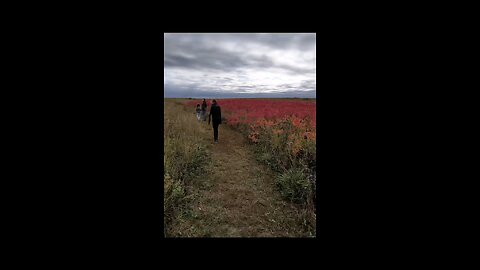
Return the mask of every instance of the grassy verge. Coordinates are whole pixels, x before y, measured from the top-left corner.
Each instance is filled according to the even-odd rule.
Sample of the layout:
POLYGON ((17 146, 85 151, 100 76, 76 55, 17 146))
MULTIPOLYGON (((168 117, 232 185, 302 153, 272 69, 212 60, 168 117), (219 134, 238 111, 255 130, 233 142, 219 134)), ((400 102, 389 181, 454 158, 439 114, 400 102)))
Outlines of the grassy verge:
POLYGON ((164 216, 164 235, 168 237, 172 228, 170 226, 179 213, 183 211, 188 203, 189 197, 188 187, 197 180, 199 175, 203 174, 205 170, 206 159, 208 159, 207 148, 198 135, 201 132, 200 127, 194 116, 189 114, 184 111, 182 106, 178 106, 175 100, 169 100, 165 102, 164 117, 164 216))
POLYGON ((316 139, 307 139, 290 121, 285 121, 277 124, 276 130, 282 132, 275 132, 275 129, 267 128, 258 129, 258 140, 255 146, 255 151, 257 156, 257 160, 266 164, 276 173, 276 184, 278 189, 284 198, 300 206, 299 218, 307 234, 311 236, 316 236, 316 139))

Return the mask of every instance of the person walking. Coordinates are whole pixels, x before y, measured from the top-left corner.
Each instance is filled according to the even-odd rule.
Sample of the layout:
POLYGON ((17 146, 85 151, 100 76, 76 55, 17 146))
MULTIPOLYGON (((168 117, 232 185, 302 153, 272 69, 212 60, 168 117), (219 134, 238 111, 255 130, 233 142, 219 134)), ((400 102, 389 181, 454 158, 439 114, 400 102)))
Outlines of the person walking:
POLYGON ((201 108, 199 102, 196 106, 196 116, 198 121, 200 121, 201 117, 201 108))
POLYGON ((201 107, 201 119, 204 121, 206 121, 206 117, 207 105, 205 98, 204 97, 201 107))
POLYGON ((214 143, 218 143, 218 127, 220 123, 221 125, 221 109, 219 105, 218 107, 217 101, 214 99, 213 98, 210 111, 208 123, 210 126, 210 121, 212 118, 212 122, 214 133, 214 143))

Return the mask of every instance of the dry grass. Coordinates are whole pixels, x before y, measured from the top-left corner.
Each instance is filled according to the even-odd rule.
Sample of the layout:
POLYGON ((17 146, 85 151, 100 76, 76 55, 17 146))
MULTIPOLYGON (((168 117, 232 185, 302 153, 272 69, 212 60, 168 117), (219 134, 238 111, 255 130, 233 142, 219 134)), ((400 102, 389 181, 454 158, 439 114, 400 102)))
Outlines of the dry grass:
POLYGON ((171 223, 180 215, 191 198, 189 191, 189 185, 197 179, 201 175, 205 173, 205 162, 208 157, 206 148, 201 139, 202 130, 193 115, 189 115, 179 106, 174 101, 165 102, 164 119, 164 219, 165 235, 169 237, 171 229, 171 223))
POLYGON ((248 144, 244 136, 224 125, 219 126, 219 144, 213 144, 213 128, 203 123, 198 123, 192 112, 184 111, 172 101, 166 102, 166 114, 169 121, 166 127, 166 133, 175 135, 182 134, 189 137, 183 139, 185 145, 184 152, 193 147, 190 143, 195 145, 206 146, 205 150, 211 157, 200 178, 185 183, 183 196, 189 198, 187 203, 181 210, 176 212, 175 218, 171 220, 167 236, 176 237, 306 237, 313 236, 306 228, 307 224, 302 216, 302 209, 296 205, 283 200, 275 185, 274 176, 270 169, 256 161, 252 146, 248 144), (178 123, 189 123, 189 127, 178 127, 178 123))

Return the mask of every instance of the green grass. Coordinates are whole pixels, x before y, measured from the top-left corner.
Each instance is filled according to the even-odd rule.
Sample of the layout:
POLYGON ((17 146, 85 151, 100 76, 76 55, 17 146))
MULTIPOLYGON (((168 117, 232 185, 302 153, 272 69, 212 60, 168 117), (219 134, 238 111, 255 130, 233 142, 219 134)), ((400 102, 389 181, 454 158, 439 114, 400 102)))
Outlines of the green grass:
POLYGON ((280 174, 276 177, 276 183, 283 197, 293 202, 298 203, 305 203, 311 198, 312 194, 311 184, 308 180, 307 176, 304 171, 300 168, 293 168, 280 174))

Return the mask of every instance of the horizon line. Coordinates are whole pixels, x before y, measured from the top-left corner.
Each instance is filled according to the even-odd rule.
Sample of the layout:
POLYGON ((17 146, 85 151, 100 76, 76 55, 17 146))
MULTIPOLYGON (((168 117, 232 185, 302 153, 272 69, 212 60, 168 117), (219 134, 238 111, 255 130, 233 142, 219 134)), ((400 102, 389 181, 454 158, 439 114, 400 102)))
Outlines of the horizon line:
POLYGON ((204 97, 206 96, 202 97, 165 97, 164 95, 164 98, 182 98, 189 99, 187 98, 196 99, 208 98, 213 99, 219 99, 223 98, 227 99, 237 98, 241 99, 256 98, 270 98, 268 99, 276 98, 280 99, 289 98, 309 99, 316 99, 316 97, 204 97))

